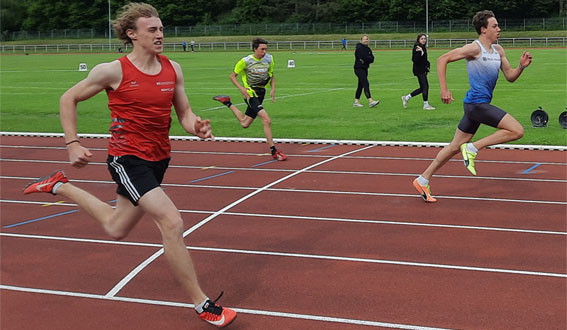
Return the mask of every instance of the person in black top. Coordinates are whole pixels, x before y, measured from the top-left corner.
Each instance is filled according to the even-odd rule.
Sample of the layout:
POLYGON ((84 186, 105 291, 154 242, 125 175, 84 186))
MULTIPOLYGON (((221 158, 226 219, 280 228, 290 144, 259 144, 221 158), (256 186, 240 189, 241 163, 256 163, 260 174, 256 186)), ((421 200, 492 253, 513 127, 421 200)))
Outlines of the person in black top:
POLYGON ((413 73, 418 78, 419 87, 409 94, 401 97, 403 106, 406 109, 409 99, 422 93, 422 97, 424 102, 423 110, 435 110, 435 108, 428 103, 428 95, 429 87, 427 75, 430 70, 430 62, 428 61, 426 45, 427 41, 427 36, 424 34, 419 34, 415 43, 412 51, 413 73))
POLYGON ((354 72, 358 79, 358 85, 355 96, 353 107, 363 107, 363 105, 359 103, 359 100, 363 90, 369 102, 369 107, 373 107, 379 104, 380 100, 373 100, 371 96, 368 79, 368 69, 370 64, 374 62, 374 57, 372 51, 369 47, 369 38, 367 34, 364 34, 361 39, 361 42, 356 45, 355 55, 354 72))

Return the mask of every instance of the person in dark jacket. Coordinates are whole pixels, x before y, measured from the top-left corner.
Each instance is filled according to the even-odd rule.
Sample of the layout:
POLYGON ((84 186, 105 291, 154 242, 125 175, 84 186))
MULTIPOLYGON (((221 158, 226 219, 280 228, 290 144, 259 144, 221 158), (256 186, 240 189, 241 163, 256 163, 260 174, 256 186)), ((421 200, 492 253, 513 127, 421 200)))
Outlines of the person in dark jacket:
POLYGON ((374 57, 372 51, 369 47, 369 38, 367 34, 364 34, 361 39, 361 42, 356 45, 355 55, 354 72, 358 79, 358 85, 355 96, 353 107, 363 107, 363 105, 359 103, 359 100, 363 89, 365 94, 365 95, 369 102, 369 107, 374 107, 379 104, 380 100, 373 100, 371 96, 368 79, 368 69, 370 64, 374 62, 374 57))
POLYGON ((427 43, 427 36, 424 34, 419 34, 415 43, 412 51, 413 73, 418 78, 419 87, 409 94, 401 97, 403 106, 405 109, 409 100, 413 97, 421 94, 424 102, 423 110, 435 110, 435 108, 428 103, 428 95, 429 87, 427 75, 430 70, 430 62, 428 61, 426 45, 427 43))

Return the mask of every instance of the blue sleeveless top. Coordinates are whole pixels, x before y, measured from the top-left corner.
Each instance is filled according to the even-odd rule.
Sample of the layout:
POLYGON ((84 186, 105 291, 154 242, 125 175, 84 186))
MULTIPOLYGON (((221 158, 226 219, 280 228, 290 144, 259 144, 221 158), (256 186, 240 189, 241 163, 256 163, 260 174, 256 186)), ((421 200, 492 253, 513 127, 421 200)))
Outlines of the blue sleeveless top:
POLYGON ((466 103, 490 103, 493 96, 493 91, 497 83, 501 61, 500 55, 493 44, 491 47, 491 52, 487 51, 479 40, 474 40, 481 48, 481 55, 477 58, 473 60, 467 60, 467 68, 469 79, 470 88, 463 100, 466 103))

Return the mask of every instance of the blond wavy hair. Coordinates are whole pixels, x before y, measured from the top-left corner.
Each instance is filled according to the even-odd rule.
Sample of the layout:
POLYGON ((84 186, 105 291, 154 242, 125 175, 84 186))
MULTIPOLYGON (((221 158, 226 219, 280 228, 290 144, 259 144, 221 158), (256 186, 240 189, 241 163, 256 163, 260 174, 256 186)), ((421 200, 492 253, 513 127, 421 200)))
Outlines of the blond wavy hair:
POLYGON ((160 17, 157 11, 152 5, 145 3, 133 2, 129 3, 123 7, 121 13, 117 16, 116 20, 112 21, 112 25, 119 39, 123 41, 124 44, 132 44, 132 40, 127 36, 127 30, 136 30, 136 22, 138 18, 143 17, 149 18, 152 17, 160 17))

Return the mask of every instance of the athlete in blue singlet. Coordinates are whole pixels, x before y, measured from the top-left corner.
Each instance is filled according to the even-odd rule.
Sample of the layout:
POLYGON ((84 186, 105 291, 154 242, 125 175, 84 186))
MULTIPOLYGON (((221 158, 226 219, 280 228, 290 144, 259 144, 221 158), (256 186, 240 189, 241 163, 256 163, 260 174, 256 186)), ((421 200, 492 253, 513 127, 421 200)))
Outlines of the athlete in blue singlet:
POLYGON ((532 61, 532 57, 529 52, 525 52, 521 55, 519 67, 512 68, 505 54, 504 50, 497 42, 501 31, 493 12, 485 10, 477 13, 473 18, 473 24, 479 36, 477 40, 460 48, 452 50, 438 58, 437 69, 443 103, 450 104, 454 99, 447 86, 446 75, 447 64, 463 59, 467 59, 467 66, 470 88, 464 99, 464 114, 459 124, 451 143, 442 149, 430 165, 419 177, 414 180, 413 185, 426 202, 437 202, 431 195, 429 181, 437 170, 456 154, 461 151, 466 168, 474 175, 476 175, 474 163, 478 150, 494 144, 504 143, 522 138, 524 131, 522 125, 513 117, 501 109, 490 104, 500 69, 508 82, 514 82, 532 61), (495 132, 474 142, 470 143, 481 123, 497 128, 495 132))

